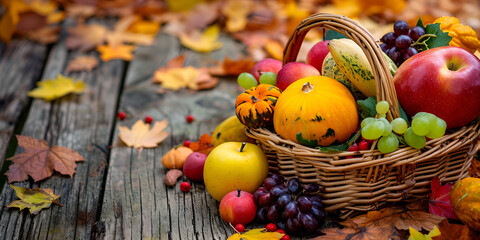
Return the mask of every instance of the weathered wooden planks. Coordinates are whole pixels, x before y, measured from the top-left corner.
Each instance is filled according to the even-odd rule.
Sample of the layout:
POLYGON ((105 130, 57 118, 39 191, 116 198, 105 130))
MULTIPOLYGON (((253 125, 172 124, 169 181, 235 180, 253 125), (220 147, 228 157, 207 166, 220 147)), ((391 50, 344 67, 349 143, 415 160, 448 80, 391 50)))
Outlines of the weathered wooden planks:
MULTIPOLYGON (((156 38, 156 46, 140 49, 136 53, 136 60, 132 62, 127 74, 126 83, 119 108, 126 111, 130 118, 116 124, 130 126, 137 120, 149 114, 156 120, 168 119, 171 136, 156 148, 139 151, 124 147, 118 147, 112 150, 108 173, 101 219, 106 225, 105 239, 224 239, 232 233, 219 217, 217 203, 205 190, 203 183, 192 183, 192 190, 188 193, 181 192, 178 186, 168 188, 163 182, 166 170, 161 163, 161 157, 175 145, 182 143, 185 139, 197 140, 201 134, 211 132, 218 123, 234 113, 234 100, 239 91, 234 80, 223 80, 215 89, 196 92, 185 90, 156 94, 158 87, 149 82, 154 70, 179 54, 186 53, 186 65, 200 66, 212 59, 222 59, 226 56, 235 57, 244 47, 228 38, 223 38, 225 46, 221 50, 208 54, 199 54, 182 48, 177 40, 170 36, 161 34, 156 38), (184 118, 191 113, 196 119, 189 125, 184 118)), ((185 181, 185 176, 179 181, 185 181)), ((119 133, 115 130, 115 137, 119 133)))
POLYGON ((3 165, 6 152, 9 142, 13 135, 15 127, 19 124, 21 113, 25 110, 29 103, 29 98, 26 94, 40 78, 41 71, 44 64, 47 52, 47 47, 24 40, 15 39, 7 45, 1 43, 0 54, 0 120, 0 170, 3 165))
MULTIPOLYGON (((24 127, 20 134, 46 140, 51 145, 58 145, 74 149, 80 153, 88 161, 78 164, 75 175, 71 179, 67 176, 60 176, 57 172, 54 176, 36 183, 32 183, 28 181, 13 184, 20 186, 31 187, 52 188, 55 194, 61 194, 59 200, 64 206, 53 205, 48 209, 43 210, 36 216, 31 215, 26 211, 21 212, 17 210, 3 207, 16 198, 12 190, 7 184, 0 195, 0 235, 2 239, 90 239, 92 234, 92 228, 99 212, 103 190, 104 176, 107 165, 111 132, 115 119, 116 105, 122 82, 125 65, 124 61, 116 60, 103 63, 92 72, 72 74, 74 78, 83 80, 88 86, 88 92, 79 96, 68 96, 62 99, 50 103, 42 100, 34 100, 24 127)), ((65 69, 67 61, 77 53, 67 51, 62 41, 52 48, 42 79, 55 77, 65 69)), ((17 148, 17 152, 24 151, 17 148)))

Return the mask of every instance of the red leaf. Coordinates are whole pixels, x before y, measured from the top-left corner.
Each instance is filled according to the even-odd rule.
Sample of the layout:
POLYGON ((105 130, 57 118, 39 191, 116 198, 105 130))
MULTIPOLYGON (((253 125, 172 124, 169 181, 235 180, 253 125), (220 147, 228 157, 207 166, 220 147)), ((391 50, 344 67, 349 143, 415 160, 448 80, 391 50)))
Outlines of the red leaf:
POLYGON ((205 133, 199 138, 198 142, 191 142, 189 147, 195 152, 199 152, 208 155, 210 152, 214 147, 211 142, 212 138, 209 134, 205 133))
POLYGON ((436 215, 445 217, 453 219, 458 219, 454 212, 453 207, 450 202, 450 193, 452 186, 451 182, 444 185, 440 185, 440 181, 439 181, 438 177, 433 177, 431 184, 431 190, 432 192, 429 198, 429 212, 436 215))

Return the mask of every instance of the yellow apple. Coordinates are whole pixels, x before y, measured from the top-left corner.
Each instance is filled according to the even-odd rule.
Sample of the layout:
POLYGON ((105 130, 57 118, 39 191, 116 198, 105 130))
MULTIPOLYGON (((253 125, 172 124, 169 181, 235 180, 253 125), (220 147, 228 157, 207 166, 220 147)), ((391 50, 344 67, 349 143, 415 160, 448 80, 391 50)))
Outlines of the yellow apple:
POLYGON ((256 144, 237 142, 225 142, 214 148, 209 154, 205 162, 203 175, 206 188, 211 196, 219 202, 225 194, 237 189, 241 189, 252 194, 257 188, 261 186, 268 173, 268 164, 266 156, 260 148, 256 144))

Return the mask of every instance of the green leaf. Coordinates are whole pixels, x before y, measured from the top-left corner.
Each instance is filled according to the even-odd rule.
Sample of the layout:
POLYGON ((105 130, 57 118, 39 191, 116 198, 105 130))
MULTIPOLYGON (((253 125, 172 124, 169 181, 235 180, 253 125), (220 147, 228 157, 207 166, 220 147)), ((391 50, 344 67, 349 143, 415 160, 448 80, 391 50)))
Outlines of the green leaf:
POLYGON ((296 140, 302 145, 314 148, 318 146, 318 142, 315 140, 307 140, 303 138, 302 133, 303 132, 300 132, 296 134, 296 140))
POLYGON ((398 104, 400 117, 404 119, 410 127, 410 124, 408 116, 402 107, 401 106, 399 101, 398 104))
POLYGON ((336 31, 332 30, 330 30, 330 29, 326 31, 325 35, 324 40, 328 40, 337 39, 348 38, 345 35, 336 31))
POLYGON ((417 22, 416 25, 417 26, 419 26, 425 29, 423 22, 421 18, 422 17, 420 17, 417 22))
POLYGON ((360 116, 364 119, 368 117, 370 117, 375 118, 376 112, 376 105, 377 101, 375 96, 372 96, 364 100, 357 100, 357 104, 359 111, 360 116))
POLYGON ((435 23, 437 24, 428 24, 425 29, 426 34, 433 34, 437 36, 433 38, 433 37, 427 40, 426 43, 429 49, 439 47, 445 46, 449 46, 449 43, 452 39, 452 37, 448 35, 448 32, 443 32, 440 28, 440 23, 435 23))
POLYGON ((331 152, 347 151, 349 147, 350 147, 352 143, 356 142, 359 138, 362 132, 358 131, 354 134, 352 134, 352 136, 348 139, 346 143, 338 144, 339 145, 334 145, 323 147, 320 146, 316 148, 320 150, 322 151, 331 152))

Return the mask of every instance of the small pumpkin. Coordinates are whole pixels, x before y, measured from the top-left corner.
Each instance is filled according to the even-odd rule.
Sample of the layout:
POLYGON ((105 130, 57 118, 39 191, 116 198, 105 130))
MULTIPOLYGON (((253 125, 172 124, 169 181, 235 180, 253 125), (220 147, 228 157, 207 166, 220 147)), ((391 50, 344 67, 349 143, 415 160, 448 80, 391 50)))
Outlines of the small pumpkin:
POLYGON ((174 148, 173 148, 162 157, 162 163, 166 168, 171 169, 182 169, 185 162, 188 156, 192 153, 193 153, 193 150, 187 147, 181 146, 180 147, 174 148))
POLYGON ((451 190, 450 195, 450 200, 453 207, 455 213, 460 220, 465 224, 476 231, 480 231, 480 178, 469 177, 461 180, 454 184, 451 190))
POLYGON ((480 41, 477 36, 476 32, 469 26, 461 24, 457 18, 449 16, 442 16, 434 21, 434 23, 440 23, 440 29, 445 32, 448 32, 448 36, 453 37, 449 43, 450 46, 455 46, 463 48, 473 53, 478 49, 480 49, 480 41))
POLYGON ((267 127, 271 125, 273 120, 274 109, 277 99, 281 95, 281 90, 277 87, 272 85, 266 84, 260 84, 256 87, 253 87, 249 89, 237 96, 235 104, 236 110, 236 114, 240 122, 244 125, 251 128, 256 128, 267 127))
POLYGON ((328 77, 322 76, 313 76, 300 79, 291 84, 282 94, 278 99, 274 116, 274 126, 275 130, 281 137, 307 146, 314 147, 317 145, 323 146, 327 146, 340 143, 346 141, 352 133, 356 131, 358 127, 358 114, 356 102, 352 94, 344 85, 337 81, 328 77))

